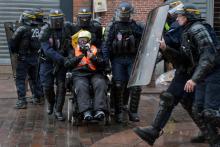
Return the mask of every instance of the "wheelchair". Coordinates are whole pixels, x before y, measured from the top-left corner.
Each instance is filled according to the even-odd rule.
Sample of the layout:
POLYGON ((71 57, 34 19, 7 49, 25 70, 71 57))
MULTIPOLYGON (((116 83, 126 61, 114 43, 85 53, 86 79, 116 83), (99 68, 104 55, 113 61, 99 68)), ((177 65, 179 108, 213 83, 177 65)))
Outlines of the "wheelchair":
MULTIPOLYGON (((73 77, 71 72, 67 72, 66 75, 66 86, 67 92, 71 93, 70 94, 70 98, 69 96, 68 100, 67 117, 68 121, 73 124, 73 125, 78 126, 82 124, 83 124, 84 120, 83 119, 83 113, 82 115, 79 111, 77 100, 77 96, 73 86, 73 82, 72 77, 73 77)), ((107 111, 105 111, 105 117, 104 121, 100 121, 102 122, 106 125, 109 125, 111 121, 110 112, 110 94, 111 76, 109 75, 107 75, 106 78, 108 84, 107 95, 106 103, 107 105, 107 111)), ((90 93, 92 97, 94 96, 93 89, 92 90, 92 85, 90 85, 90 93)), ((93 120, 91 121, 88 122, 94 123, 101 122, 98 120, 93 120)), ((91 104, 93 104, 93 98, 91 98, 91 104)))

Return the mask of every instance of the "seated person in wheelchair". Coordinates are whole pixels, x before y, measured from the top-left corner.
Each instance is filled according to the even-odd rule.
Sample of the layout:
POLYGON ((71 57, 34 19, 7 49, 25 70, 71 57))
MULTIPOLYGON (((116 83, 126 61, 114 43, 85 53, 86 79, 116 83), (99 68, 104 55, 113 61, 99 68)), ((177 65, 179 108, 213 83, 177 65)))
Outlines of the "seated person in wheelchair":
POLYGON ((91 33, 87 31, 83 30, 78 35, 78 44, 73 50, 70 54, 65 62, 65 66, 70 69, 72 73, 73 85, 73 92, 75 92, 77 99, 78 108, 80 113, 83 114, 84 120, 90 121, 91 119, 102 120, 105 118, 105 112, 107 112, 107 103, 106 105, 107 99, 107 81, 105 76, 103 73, 105 64, 101 56, 100 52, 95 46, 91 45, 91 33), (93 91, 92 90, 93 95, 91 97, 91 86, 93 91), (91 104, 91 98, 94 101, 91 104))

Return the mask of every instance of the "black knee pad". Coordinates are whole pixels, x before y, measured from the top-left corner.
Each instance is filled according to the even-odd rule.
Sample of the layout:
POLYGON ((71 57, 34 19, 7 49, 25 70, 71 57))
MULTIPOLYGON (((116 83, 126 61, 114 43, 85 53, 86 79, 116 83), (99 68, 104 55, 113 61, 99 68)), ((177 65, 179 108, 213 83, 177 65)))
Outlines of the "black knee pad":
POLYGON ((114 86, 117 90, 121 90, 119 89, 123 90, 125 87, 126 86, 124 82, 118 81, 116 81, 114 82, 114 86))
POLYGON ((160 95, 160 105, 161 105, 167 108, 170 108, 174 107, 175 103, 174 102, 175 98, 171 93, 167 92, 162 92, 160 95))

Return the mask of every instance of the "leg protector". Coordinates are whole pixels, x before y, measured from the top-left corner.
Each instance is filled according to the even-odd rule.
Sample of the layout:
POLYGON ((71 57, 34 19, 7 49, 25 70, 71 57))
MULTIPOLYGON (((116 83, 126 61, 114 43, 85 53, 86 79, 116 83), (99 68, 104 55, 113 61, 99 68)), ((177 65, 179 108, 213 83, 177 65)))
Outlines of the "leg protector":
POLYGON ((130 100, 129 111, 132 113, 137 113, 138 112, 138 108, 141 94, 141 88, 139 87, 132 87, 131 89, 130 100))
POLYGON ((152 124, 153 127, 158 130, 159 133, 164 127, 168 121, 172 112, 172 111, 174 107, 174 101, 175 97, 170 93, 166 92, 163 92, 162 94, 161 92, 160 99, 159 109, 153 123, 152 124))
POLYGON ((50 116, 53 112, 53 110, 55 102, 55 94, 53 90, 53 87, 49 88, 43 88, 45 98, 47 99, 48 103, 48 110, 47 111, 50 116))
MULTIPOLYGON (((123 96, 123 104, 124 106, 128 105, 129 98, 130 94, 130 89, 129 88, 125 88, 123 96)), ((126 85, 127 85, 127 84, 126 83, 126 85)))
POLYGON ((57 86, 56 95, 56 112, 62 112, 63 107, 65 99, 65 90, 66 92, 65 87, 65 82, 58 82, 57 86))
POLYGON ((121 123, 123 122, 123 95, 125 87, 125 83, 124 85, 121 81, 116 81, 115 84, 115 110, 116 118, 116 122, 121 123))
POLYGON ((138 109, 141 93, 141 88, 139 87, 132 87, 131 90, 130 98, 129 113, 129 119, 130 121, 139 122, 140 120, 138 114, 138 109))

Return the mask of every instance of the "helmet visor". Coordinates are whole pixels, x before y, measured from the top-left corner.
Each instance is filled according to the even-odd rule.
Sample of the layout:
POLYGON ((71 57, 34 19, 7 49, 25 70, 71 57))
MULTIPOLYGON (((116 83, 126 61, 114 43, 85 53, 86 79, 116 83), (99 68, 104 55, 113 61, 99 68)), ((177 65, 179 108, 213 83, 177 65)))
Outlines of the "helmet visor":
POLYGON ((50 27, 53 29, 61 29, 64 25, 64 20, 63 16, 59 16, 55 17, 50 17, 49 19, 50 23, 50 27))
POLYGON ((89 26, 91 19, 91 15, 78 15, 78 21, 80 26, 85 26, 83 27, 89 26))
POLYGON ((184 7, 183 9, 184 5, 182 3, 170 9, 168 12, 170 15, 183 14, 184 12, 184 7))
POLYGON ((131 16, 130 12, 123 13, 123 12, 119 10, 117 14, 119 18, 120 21, 126 22, 130 20, 130 16, 131 16))

